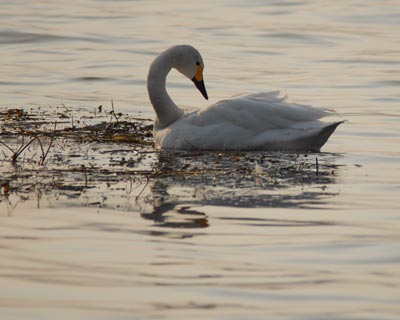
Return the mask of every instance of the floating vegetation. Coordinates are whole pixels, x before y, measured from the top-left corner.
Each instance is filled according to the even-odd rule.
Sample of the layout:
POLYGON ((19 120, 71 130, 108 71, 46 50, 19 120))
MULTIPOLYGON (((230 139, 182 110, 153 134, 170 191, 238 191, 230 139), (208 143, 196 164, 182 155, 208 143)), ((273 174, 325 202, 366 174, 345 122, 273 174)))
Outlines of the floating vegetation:
POLYGON ((150 215, 169 204, 182 204, 186 203, 249 207, 259 207, 318 206, 334 194, 326 191, 327 186, 333 183, 340 167, 335 163, 339 155, 321 153, 247 152, 168 152, 155 149, 152 137, 152 121, 115 112, 113 103, 109 111, 100 106, 91 111, 67 108, 64 104, 51 108, 14 109, 0 108, 0 186, 0 208, 6 208, 9 214, 16 207, 25 204, 29 206, 81 206, 115 208, 130 211, 140 211, 150 215))

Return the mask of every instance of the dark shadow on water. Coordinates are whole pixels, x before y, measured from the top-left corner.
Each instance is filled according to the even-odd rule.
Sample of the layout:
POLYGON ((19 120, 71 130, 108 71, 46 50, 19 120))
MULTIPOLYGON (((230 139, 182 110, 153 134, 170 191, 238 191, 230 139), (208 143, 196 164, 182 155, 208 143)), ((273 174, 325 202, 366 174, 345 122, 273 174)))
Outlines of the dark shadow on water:
POLYGON ((154 211, 150 213, 142 213, 141 216, 145 219, 149 220, 153 220, 159 226, 173 228, 204 228, 209 226, 208 220, 206 214, 202 212, 196 210, 192 207, 187 206, 181 207, 179 203, 164 203, 158 206, 154 206, 154 211))

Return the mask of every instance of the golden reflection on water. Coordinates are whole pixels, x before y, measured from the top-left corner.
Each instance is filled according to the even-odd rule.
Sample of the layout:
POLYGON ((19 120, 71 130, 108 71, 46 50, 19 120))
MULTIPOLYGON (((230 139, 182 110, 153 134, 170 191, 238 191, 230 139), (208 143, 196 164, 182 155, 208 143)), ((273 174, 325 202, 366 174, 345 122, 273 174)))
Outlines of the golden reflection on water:
MULTIPOLYGON (((149 181, 142 175, 125 174, 92 181, 94 188, 45 192, 50 182, 33 168, 22 172, 37 179, 32 190, 26 192, 32 180, 20 181, 25 191, 2 188, 0 203, 0 313, 4 319, 89 319, 163 318, 342 319, 397 319, 399 314, 399 185, 400 181, 399 90, 400 43, 398 37, 400 10, 397 1, 294 2, 290 1, 168 1, 91 1, 75 2, 4 1, 0 3, 0 48, 2 53, 0 89, 0 111, 7 107, 53 107, 63 103, 78 113, 109 105, 112 98, 117 111, 152 118, 154 114, 148 101, 145 85, 148 65, 157 53, 173 44, 190 43, 202 52, 205 62, 205 77, 211 103, 238 93, 281 90, 293 100, 334 109, 347 121, 334 135, 320 155, 301 155, 241 155, 237 162, 232 157, 150 154, 144 170, 155 166, 163 172, 180 167, 181 175, 165 175, 149 181), (320 160, 320 181, 316 179, 315 156, 320 160), (289 169, 279 174, 277 169, 285 166, 289 169), (224 166, 231 170, 224 174, 224 166)), ((132 165, 136 156, 127 151, 112 154, 119 146, 104 144, 92 150, 93 160, 79 148, 73 149, 71 165, 99 166, 132 165)), ((167 90, 180 106, 203 107, 206 103, 180 75, 171 73, 167 90)), ((0 177, 10 177, 15 169, 2 162, 0 177)), ((60 175, 66 181, 82 181, 82 170, 72 175, 60 175)))

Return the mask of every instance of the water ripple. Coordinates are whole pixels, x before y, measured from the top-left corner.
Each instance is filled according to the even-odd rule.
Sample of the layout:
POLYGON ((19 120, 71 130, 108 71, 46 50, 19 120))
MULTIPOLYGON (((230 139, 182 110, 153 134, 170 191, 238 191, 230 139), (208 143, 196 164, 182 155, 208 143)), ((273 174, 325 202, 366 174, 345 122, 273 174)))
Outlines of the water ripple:
POLYGON ((96 42, 104 42, 98 38, 85 37, 67 36, 63 36, 51 34, 39 33, 33 33, 18 31, 0 31, 0 44, 21 44, 32 43, 51 42, 55 41, 59 42, 64 41, 70 41, 75 42, 73 41, 96 42))

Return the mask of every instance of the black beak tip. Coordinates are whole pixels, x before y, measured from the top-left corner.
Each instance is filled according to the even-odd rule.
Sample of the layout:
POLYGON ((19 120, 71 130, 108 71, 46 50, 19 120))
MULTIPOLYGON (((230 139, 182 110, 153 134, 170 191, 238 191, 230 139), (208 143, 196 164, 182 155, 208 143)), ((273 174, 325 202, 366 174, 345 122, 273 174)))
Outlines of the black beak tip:
POLYGON ((192 80, 196 87, 201 93, 206 100, 208 100, 208 95, 206 90, 205 85, 203 80, 199 81, 194 78, 192 78, 192 80))

